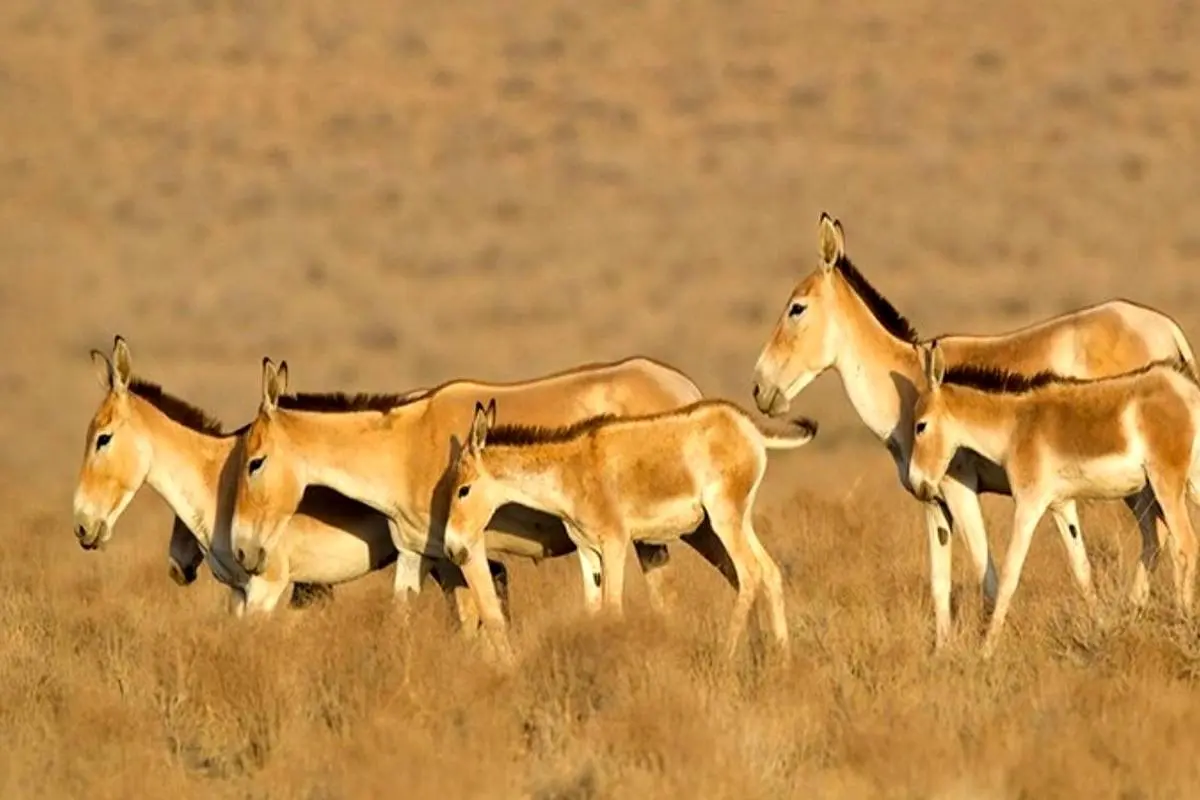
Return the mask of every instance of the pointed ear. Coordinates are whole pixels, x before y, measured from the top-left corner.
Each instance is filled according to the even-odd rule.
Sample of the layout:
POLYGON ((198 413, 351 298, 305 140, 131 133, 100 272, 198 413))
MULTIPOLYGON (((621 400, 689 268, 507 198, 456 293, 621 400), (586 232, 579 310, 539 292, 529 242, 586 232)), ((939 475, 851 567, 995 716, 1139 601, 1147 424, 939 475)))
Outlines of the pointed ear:
POLYGON ((97 379, 103 389, 107 392, 112 391, 113 387, 114 372, 112 363, 107 355, 96 349, 91 349, 90 355, 97 379))
POLYGON ((277 375, 278 395, 282 395, 288 393, 289 377, 289 372, 286 360, 282 360, 279 365, 277 371, 277 375))
POLYGON ((264 356, 262 363, 262 395, 260 405, 260 411, 270 413, 276 409, 278 404, 278 399, 281 393, 278 370, 270 358, 264 356))
POLYGON ((926 377, 932 390, 939 388, 943 381, 946 369, 943 350, 939 346, 938 341, 935 339, 923 346, 926 377))
POLYGON ((467 444, 468 449, 474 453, 480 452, 486 444, 486 439, 489 427, 489 412, 481 403, 477 402, 467 444))
POLYGON ((496 398, 494 397, 490 399, 485 411, 486 412, 488 427, 490 429, 496 426, 496 417, 497 413, 496 398))
POLYGON ((112 365, 112 387, 114 391, 126 391, 132 378, 131 356, 127 345, 122 336, 118 335, 114 337, 113 353, 111 361, 112 365))
POLYGON ((820 267, 824 271, 831 270, 845 255, 845 245, 841 225, 826 213, 822 212, 819 222, 819 254, 821 261, 820 267))

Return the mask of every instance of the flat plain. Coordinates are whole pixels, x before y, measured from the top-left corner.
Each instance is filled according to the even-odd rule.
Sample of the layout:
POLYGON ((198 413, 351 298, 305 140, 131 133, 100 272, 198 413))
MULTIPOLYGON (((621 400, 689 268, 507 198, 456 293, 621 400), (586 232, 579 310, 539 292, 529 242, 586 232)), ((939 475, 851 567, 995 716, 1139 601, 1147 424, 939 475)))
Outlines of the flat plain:
MULTIPOLYGON (((126 336, 137 372, 238 426, 256 410, 261 356, 288 359, 294 389, 401 390, 466 376, 506 381, 641 352, 683 368, 707 393, 750 405, 752 366, 793 284, 815 267, 818 213, 840 217, 857 266, 923 333, 1004 331, 1093 302, 1124 296, 1168 312, 1200 344, 1200 13, 1189 0, 1098 4, 1076 0, 970 5, 938 0, 855 3, 633 0, 617 4, 262 0, 12 0, 0 5, 0 492, 0 795, 7 797, 341 798, 366 796, 584 798, 633 797, 1161 798, 1194 796, 1200 783, 1200 648, 1195 627, 1174 620, 1162 568, 1150 609, 1135 618, 1122 603, 1138 549, 1136 528, 1120 504, 1084 504, 1084 528, 1103 601, 1102 622, 1086 619, 1049 521, 1040 528, 997 658, 979 661, 979 592, 956 542, 956 635, 947 652, 933 657, 925 539, 918 505, 901 491, 888 455, 857 420, 835 376, 822 377, 794 406, 823 424, 811 447, 773 457, 757 517, 764 542, 784 567, 794 652, 786 667, 756 646, 728 665, 719 650, 733 592, 686 548, 674 548, 670 614, 652 616, 635 573, 624 625, 585 620, 574 562, 510 563, 519 672, 500 677, 453 635, 440 597, 428 590, 406 622, 393 610, 387 571, 336 589, 331 604, 242 623, 228 619, 212 575, 179 589, 166 576, 170 512, 148 489, 132 503, 106 551, 85 554, 70 535, 70 502, 88 420, 101 396, 86 353, 126 336)), ((984 503, 996 558, 1007 543, 1011 502, 991 497, 984 503)))

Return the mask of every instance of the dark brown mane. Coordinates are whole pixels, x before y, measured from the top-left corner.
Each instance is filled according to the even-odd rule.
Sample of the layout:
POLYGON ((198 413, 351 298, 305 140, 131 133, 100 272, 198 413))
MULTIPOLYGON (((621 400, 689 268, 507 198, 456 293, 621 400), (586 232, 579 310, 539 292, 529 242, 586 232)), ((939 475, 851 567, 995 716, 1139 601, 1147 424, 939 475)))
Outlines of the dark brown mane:
POLYGON ((947 368, 942 383, 971 388, 990 393, 1007 394, 1019 394, 1054 385, 1073 385, 1088 384, 1141 375, 1163 366, 1168 366, 1191 379, 1189 366, 1177 359, 1163 359, 1148 363, 1138 368, 1119 374, 1096 378, 1082 378, 1062 375, 1051 371, 1043 371, 1030 375, 1015 373, 994 367, 969 364, 961 364, 947 368))
POLYGON ((226 435, 220 421, 198 408, 164 391, 160 385, 135 377, 129 384, 129 391, 151 404, 170 419, 190 429, 203 434, 217 436, 226 435))
POLYGON ((486 446, 511 446, 516 447, 543 444, 567 442, 588 433, 606 422, 617 419, 616 415, 607 413, 579 421, 566 426, 552 428, 537 426, 513 425, 499 425, 489 430, 486 439, 486 446))
POLYGON ((338 392, 331 393, 300 393, 281 395, 278 399, 278 407, 283 409, 324 413, 361 412, 366 411, 386 412, 424 398, 427 394, 371 394, 367 393, 349 394, 338 392))
POLYGON ((849 259, 843 255, 836 263, 834 268, 846 281, 876 319, 888 332, 910 344, 917 344, 919 340, 918 332, 906 318, 881 294, 877 291, 857 269, 849 259))

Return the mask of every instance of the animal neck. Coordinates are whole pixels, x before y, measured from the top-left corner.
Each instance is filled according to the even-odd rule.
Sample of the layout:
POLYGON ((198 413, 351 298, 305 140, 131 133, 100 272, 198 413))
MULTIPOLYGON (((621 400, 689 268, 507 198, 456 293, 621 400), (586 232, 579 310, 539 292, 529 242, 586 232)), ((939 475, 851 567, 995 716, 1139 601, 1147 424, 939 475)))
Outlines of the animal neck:
POLYGON ((492 477, 505 488, 509 495, 508 500, 548 513, 566 517, 570 516, 570 506, 567 500, 563 477, 579 457, 579 444, 575 441, 526 446, 490 446, 483 450, 483 466, 492 477))
POLYGON ((912 410, 916 397, 916 386, 921 374, 921 367, 917 353, 913 345, 893 335, 879 322, 852 288, 840 278, 836 284, 842 316, 833 368, 840 378, 849 400, 864 423, 882 441, 895 440, 905 453, 911 445, 912 410))
POLYGON ((1019 414, 1021 410, 1028 401, 1028 397, 1024 395, 986 392, 976 389, 964 387, 943 387, 947 411, 954 419, 960 437, 959 446, 972 450, 988 460, 1003 466, 1008 459, 1019 414))
POLYGON ((146 480, 171 508, 176 515, 186 523, 206 551, 211 549, 217 513, 218 491, 222 469, 232 453, 236 440, 232 437, 222 437, 193 430, 170 419, 148 403, 139 400, 139 414, 152 454, 146 480))
POLYGON ((285 429, 294 446, 295 458, 300 459, 306 484, 323 486, 356 500, 384 514, 395 515, 400 498, 407 414, 399 409, 384 414, 376 411, 327 413, 303 411, 278 411, 278 421, 285 429))

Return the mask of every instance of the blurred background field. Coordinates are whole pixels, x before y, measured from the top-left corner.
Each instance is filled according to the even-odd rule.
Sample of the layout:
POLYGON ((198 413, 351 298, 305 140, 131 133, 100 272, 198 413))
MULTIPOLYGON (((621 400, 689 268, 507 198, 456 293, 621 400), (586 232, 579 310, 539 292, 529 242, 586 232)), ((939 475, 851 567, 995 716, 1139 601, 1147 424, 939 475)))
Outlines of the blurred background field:
MULTIPOLYGON (((815 266, 817 214, 826 209, 845 223, 849 252, 869 279, 925 333, 1004 330, 1118 295, 1164 310, 1200 345, 1200 12, 1190 0, 1099 5, 1075 0, 973 6, 930 0, 855 3, 634 0, 620 4, 177 0, 11 0, 0 7, 0 490, 5 506, 0 567, 0 791, 6 796, 126 796, 149 788, 179 797, 522 796, 1169 797, 1195 794, 1197 639, 1157 604, 1145 620, 1127 620, 1118 602, 1132 573, 1136 534, 1123 509, 1088 505, 1083 524, 1114 623, 1101 629, 1084 621, 1053 533, 1037 539, 998 663, 975 662, 977 591, 958 555, 958 639, 947 658, 931 661, 924 536, 918 509, 898 488, 889 457, 861 426, 832 375, 817 382, 796 405, 823 423, 812 447, 773 459, 760 513, 766 543, 785 565, 797 658, 786 670, 752 657, 731 669, 714 657, 732 594, 691 554, 677 550, 674 612, 666 623, 644 615, 640 581, 630 581, 631 622, 613 630, 581 623, 574 564, 513 565, 514 610, 527 670, 511 681, 494 677, 448 633, 439 599, 429 596, 408 628, 390 614, 387 573, 339 589, 331 606, 242 627, 229 623, 210 575, 183 591, 165 577, 169 512, 148 492, 133 503, 107 552, 85 555, 69 534, 70 500, 88 419, 100 397, 86 352, 126 335, 138 372, 237 425, 257 407, 260 357, 287 358, 294 389, 400 390, 463 376, 509 380, 641 352, 690 373, 705 392, 750 405, 751 368, 793 284, 815 266)), ((1009 502, 987 501, 993 548, 1007 543, 1009 502)))

